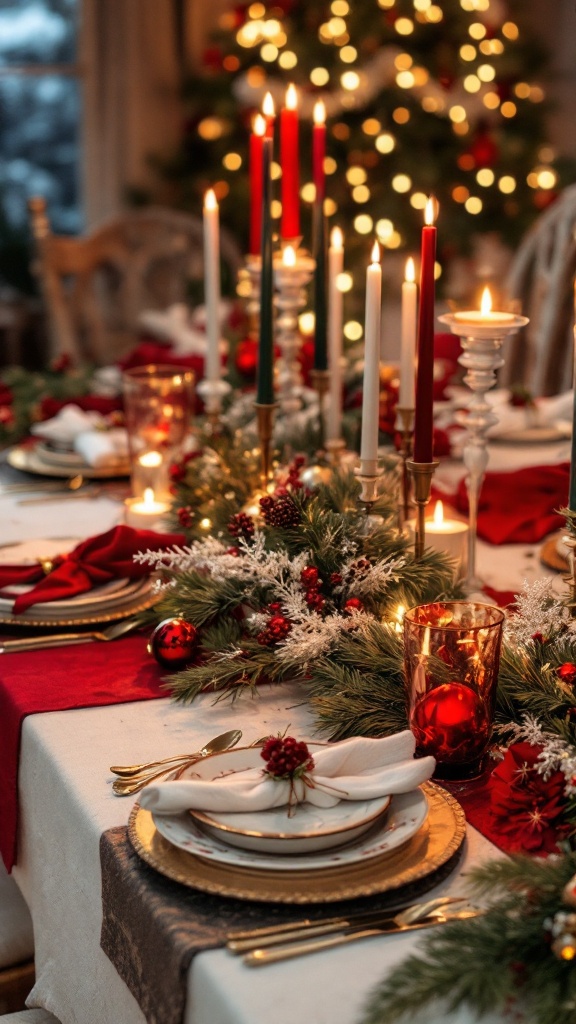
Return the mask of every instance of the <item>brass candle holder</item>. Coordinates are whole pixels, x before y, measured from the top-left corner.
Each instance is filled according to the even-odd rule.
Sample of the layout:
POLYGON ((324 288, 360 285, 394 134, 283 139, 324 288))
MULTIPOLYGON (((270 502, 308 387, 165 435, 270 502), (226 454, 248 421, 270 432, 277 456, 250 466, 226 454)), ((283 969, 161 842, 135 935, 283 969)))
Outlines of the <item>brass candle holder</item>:
POLYGON ((271 446, 274 424, 276 405, 275 403, 261 403, 255 402, 254 406, 257 418, 257 425, 260 449, 261 453, 261 467, 262 487, 265 492, 271 477, 271 446))
POLYGON ((576 617, 576 536, 570 533, 562 537, 563 544, 569 549, 568 560, 570 575, 564 579, 570 589, 570 600, 569 605, 571 617, 576 617))
POLYGON ((365 513, 364 526, 362 531, 366 536, 383 521, 381 516, 371 514, 372 509, 378 498, 378 482, 382 475, 382 469, 379 468, 377 460, 361 459, 359 468, 354 471, 356 477, 360 483, 361 487, 358 503, 361 509, 365 513))
POLYGON ((397 407, 396 429, 400 431, 401 437, 400 457, 401 461, 401 491, 399 509, 400 529, 407 522, 410 516, 410 476, 407 463, 411 459, 413 452, 414 415, 414 407, 397 407))
POLYGON ((430 501, 432 478, 439 464, 437 461, 426 463, 407 460, 407 468, 412 476, 414 496, 413 501, 417 509, 415 539, 415 559, 420 560, 423 556, 425 548, 425 519, 426 509, 430 501))
POLYGON ((330 386, 330 370, 313 369, 310 373, 312 384, 318 395, 318 399, 319 445, 322 450, 325 446, 325 402, 330 386))

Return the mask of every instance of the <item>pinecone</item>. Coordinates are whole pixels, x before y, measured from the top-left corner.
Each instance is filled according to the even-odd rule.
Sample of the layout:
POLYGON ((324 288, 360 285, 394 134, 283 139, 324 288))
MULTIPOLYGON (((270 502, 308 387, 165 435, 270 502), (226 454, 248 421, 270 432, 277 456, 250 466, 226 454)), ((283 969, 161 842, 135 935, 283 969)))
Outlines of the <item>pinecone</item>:
POLYGON ((240 512, 232 516, 227 526, 228 532, 235 538, 241 537, 248 541, 253 536, 255 531, 254 522, 251 516, 243 512, 240 512))
POLYGON ((290 494, 286 493, 278 496, 278 497, 266 496, 260 499, 260 506, 264 520, 268 526, 274 527, 278 529, 287 529, 295 527, 299 525, 301 521, 301 515, 300 511, 294 502, 290 494))

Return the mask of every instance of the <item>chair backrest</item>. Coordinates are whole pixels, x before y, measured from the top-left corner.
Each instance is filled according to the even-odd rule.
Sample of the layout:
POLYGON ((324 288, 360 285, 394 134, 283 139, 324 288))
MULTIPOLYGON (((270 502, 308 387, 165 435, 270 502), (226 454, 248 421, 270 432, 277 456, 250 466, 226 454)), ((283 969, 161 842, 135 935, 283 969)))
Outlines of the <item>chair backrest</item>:
MULTIPOLYGON (((88 235, 81 237, 56 236, 51 232, 44 198, 34 197, 29 200, 30 219, 35 245, 35 267, 47 307, 51 355, 67 354, 75 361, 89 360, 101 365, 115 361, 137 342, 139 315, 146 309, 165 309, 174 303, 188 300, 197 284, 203 280, 203 228, 201 218, 158 206, 129 210, 109 220, 88 235)), ((225 231, 220 231, 221 262, 234 282, 241 263, 240 253, 234 241, 225 231)))
POLYGON ((503 384, 524 383, 534 395, 551 395, 568 389, 572 386, 574 308, 573 285, 576 268, 576 184, 564 190, 560 197, 537 220, 520 245, 511 265, 506 290, 509 297, 522 313, 530 318, 530 323, 511 340, 510 347, 505 353, 506 364, 500 379, 503 384))

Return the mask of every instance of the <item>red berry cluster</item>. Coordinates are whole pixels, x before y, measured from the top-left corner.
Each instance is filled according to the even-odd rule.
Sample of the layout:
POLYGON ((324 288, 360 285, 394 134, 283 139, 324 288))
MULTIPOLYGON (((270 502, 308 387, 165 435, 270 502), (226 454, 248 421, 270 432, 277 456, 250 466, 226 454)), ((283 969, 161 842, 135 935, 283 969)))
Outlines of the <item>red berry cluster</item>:
POLYGON ((261 756, 266 763, 266 773, 272 777, 281 779, 298 777, 314 769, 314 761, 305 742, 299 741, 289 735, 284 737, 270 737, 262 747, 261 756))
POLYGON ((258 634, 257 639, 258 643, 264 646, 270 646, 286 638, 290 632, 292 627, 290 620, 281 615, 282 609, 280 602, 273 602, 268 607, 268 611, 272 614, 265 629, 258 634))
POLYGON ((288 472, 284 487, 296 490, 304 489, 304 485, 300 478, 300 473, 306 462, 305 456, 296 456, 288 468, 288 472))
POLYGON ((567 684, 573 686, 576 682, 576 664, 570 662, 566 662, 557 668, 556 672, 560 679, 567 684))
POLYGON ((171 465, 169 469, 169 476, 173 485, 177 485, 181 483, 185 480, 186 476, 187 467, 190 462, 200 457, 202 454, 202 450, 193 450, 185 455, 179 462, 171 465))
POLYGON ((265 523, 269 526, 279 529, 287 529, 295 527, 299 525, 301 521, 301 513, 290 494, 287 492, 276 496, 267 495, 260 499, 260 506, 265 523))
POLYGON ((363 579, 368 573, 371 568, 371 562, 365 558, 359 558, 350 567, 350 575, 352 579, 363 579))
POLYGON ((190 528, 193 523, 193 511, 191 506, 186 506, 178 508, 177 513, 178 519, 181 525, 185 528, 190 528))
POLYGON ((228 531, 233 537, 237 538, 241 537, 248 541, 254 535, 255 529, 254 522, 251 516, 243 512, 239 512, 232 516, 227 526, 228 531))
POLYGON ((355 611, 361 611, 364 609, 364 605, 362 601, 357 597, 349 597, 344 604, 344 612, 347 614, 351 614, 355 611))
POLYGON ((319 592, 323 581, 320 579, 318 569, 314 566, 306 566, 301 570, 300 580, 305 592, 305 600, 309 607, 314 611, 321 612, 325 603, 325 597, 319 592))

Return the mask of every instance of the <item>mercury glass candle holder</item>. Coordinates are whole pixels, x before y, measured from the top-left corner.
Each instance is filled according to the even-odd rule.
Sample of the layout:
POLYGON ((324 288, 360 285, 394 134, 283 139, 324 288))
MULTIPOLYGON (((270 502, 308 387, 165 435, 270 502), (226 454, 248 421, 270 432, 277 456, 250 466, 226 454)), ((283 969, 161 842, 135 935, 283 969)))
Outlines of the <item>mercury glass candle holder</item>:
POLYGON ((433 755, 437 762, 435 778, 458 779, 474 778, 482 773, 493 727, 504 612, 491 605, 462 601, 458 602, 441 602, 415 607, 404 614, 404 660, 405 688, 409 725, 415 737, 417 756, 433 755))
POLYGON ((280 409, 285 413, 297 412, 302 406, 301 395, 303 384, 299 358, 302 341, 297 318, 306 304, 306 288, 312 277, 315 266, 315 260, 303 250, 285 246, 283 250, 275 255, 273 266, 276 293, 274 301, 277 313, 276 318, 276 335, 275 339, 280 351, 275 370, 277 399, 280 409))
POLYGON ((498 422, 492 406, 486 401, 486 393, 496 384, 496 371, 505 364, 500 351, 506 338, 528 323, 528 318, 510 313, 496 313, 484 314, 471 312, 441 315, 438 319, 449 327, 453 333, 460 337, 463 351, 458 361, 467 370, 464 380, 473 393, 468 410, 457 419, 467 430, 463 450, 463 459, 467 472, 466 482, 469 505, 469 522, 467 574, 463 584, 467 594, 473 594, 482 589, 482 580, 477 576, 476 565, 477 527, 479 496, 489 459, 486 431, 498 422))

